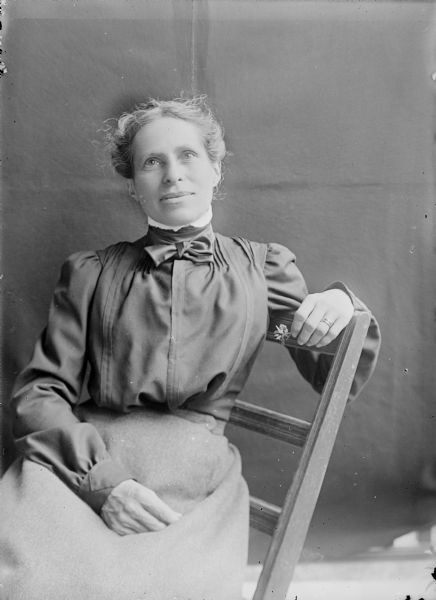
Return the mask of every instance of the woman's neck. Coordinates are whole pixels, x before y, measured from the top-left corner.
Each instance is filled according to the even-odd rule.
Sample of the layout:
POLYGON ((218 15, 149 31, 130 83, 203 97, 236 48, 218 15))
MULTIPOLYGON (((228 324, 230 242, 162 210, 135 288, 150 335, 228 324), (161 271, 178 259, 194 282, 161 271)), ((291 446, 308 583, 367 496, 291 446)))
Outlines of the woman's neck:
POLYGON ((174 231, 178 231, 181 229, 189 226, 198 228, 206 226, 212 219, 212 209, 213 208, 209 207, 208 211, 196 220, 190 223, 184 224, 185 225, 172 226, 165 224, 156 221, 150 217, 148 217, 148 222, 149 226, 155 227, 161 229, 174 231))

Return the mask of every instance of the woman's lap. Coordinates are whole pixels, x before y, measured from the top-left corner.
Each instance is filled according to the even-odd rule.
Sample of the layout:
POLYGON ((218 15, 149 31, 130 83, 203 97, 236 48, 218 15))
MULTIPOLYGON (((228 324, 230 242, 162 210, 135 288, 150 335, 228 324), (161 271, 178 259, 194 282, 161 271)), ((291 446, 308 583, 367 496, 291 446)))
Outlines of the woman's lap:
POLYGON ((193 423, 173 416, 166 422, 157 416, 138 413, 113 420, 103 413, 88 416, 100 431, 114 457, 137 470, 133 473, 140 482, 153 488, 167 502, 184 515, 182 519, 161 532, 121 537, 109 530, 98 516, 47 469, 28 461, 15 461, 0 483, 0 498, 3 512, 0 527, 0 598, 6 600, 68 600, 72 599, 107 600, 239 600, 246 557, 248 532, 248 503, 246 486, 241 476, 239 454, 224 437, 210 432, 206 423, 193 423))

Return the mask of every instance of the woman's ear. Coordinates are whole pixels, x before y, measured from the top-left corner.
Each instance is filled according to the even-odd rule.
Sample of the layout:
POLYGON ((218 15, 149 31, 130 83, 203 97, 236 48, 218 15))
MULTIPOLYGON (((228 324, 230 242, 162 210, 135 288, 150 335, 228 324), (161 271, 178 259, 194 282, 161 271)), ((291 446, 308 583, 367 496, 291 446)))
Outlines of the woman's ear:
POLYGON ((129 179, 128 182, 128 192, 131 197, 135 199, 136 199, 136 194, 134 184, 132 179, 129 179))
POLYGON ((219 163, 213 163, 212 165, 215 175, 214 183, 214 187, 217 187, 221 180, 222 173, 221 170, 221 164, 219 163))

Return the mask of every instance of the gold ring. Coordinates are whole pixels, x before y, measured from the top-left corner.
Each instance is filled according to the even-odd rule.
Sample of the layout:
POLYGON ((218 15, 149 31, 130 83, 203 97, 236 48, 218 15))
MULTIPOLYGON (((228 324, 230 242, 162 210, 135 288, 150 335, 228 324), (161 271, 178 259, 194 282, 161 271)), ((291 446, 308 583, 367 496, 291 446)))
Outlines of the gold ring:
POLYGON ((327 318, 325 317, 319 322, 324 323, 328 326, 329 330, 332 326, 333 324, 334 323, 327 318))

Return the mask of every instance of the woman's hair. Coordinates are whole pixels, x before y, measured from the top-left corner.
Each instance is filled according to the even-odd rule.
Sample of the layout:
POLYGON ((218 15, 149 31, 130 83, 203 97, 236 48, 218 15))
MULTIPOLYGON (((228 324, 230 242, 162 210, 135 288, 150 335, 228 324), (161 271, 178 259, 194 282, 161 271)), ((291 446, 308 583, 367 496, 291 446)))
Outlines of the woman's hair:
POLYGON ((179 98, 170 100, 164 100, 150 99, 145 103, 137 105, 132 112, 123 113, 117 121, 116 126, 107 131, 107 137, 113 168, 122 176, 129 179, 133 177, 133 163, 132 142, 137 132, 144 126, 162 117, 171 117, 181 119, 192 123, 198 127, 203 140, 204 146, 211 162, 220 164, 226 154, 223 129, 214 116, 206 101, 206 97, 202 95, 188 99, 179 98))

